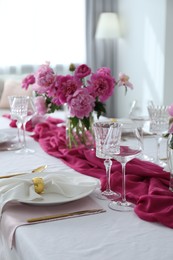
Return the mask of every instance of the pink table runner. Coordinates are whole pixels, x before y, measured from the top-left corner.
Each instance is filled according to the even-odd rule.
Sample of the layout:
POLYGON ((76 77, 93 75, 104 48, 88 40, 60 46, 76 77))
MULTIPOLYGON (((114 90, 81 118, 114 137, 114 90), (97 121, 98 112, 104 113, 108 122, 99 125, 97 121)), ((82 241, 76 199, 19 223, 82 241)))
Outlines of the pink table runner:
MULTIPOLYGON (((134 159, 127 164, 126 185, 127 199, 136 204, 134 211, 141 219, 152 222, 158 222, 173 229, 173 193, 168 189, 169 185, 169 178, 170 174, 155 164, 137 159, 134 159)), ((88 150, 83 147, 79 148, 69 149, 66 148, 65 131, 65 126, 60 126, 61 120, 48 118, 45 122, 39 123, 35 126, 33 138, 40 143, 41 147, 49 154, 62 160, 66 164, 77 171, 83 174, 99 178, 102 184, 102 190, 105 186, 105 170, 103 160, 96 157, 95 154, 95 150, 88 150)), ((121 167, 119 163, 113 160, 111 179, 111 186, 113 190, 121 192, 122 180, 121 167)))

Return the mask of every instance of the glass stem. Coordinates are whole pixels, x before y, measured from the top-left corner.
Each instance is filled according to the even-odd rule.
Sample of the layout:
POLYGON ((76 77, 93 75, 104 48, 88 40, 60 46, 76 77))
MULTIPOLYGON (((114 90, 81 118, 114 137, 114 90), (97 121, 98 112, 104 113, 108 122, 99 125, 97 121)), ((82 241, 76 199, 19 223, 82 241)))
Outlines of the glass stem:
POLYGON ((173 173, 170 173, 170 179, 169 186, 169 190, 173 192, 173 173))
POLYGON ((16 123, 17 127, 17 134, 19 143, 22 148, 23 144, 21 137, 21 132, 20 134, 21 130, 21 126, 22 126, 21 122, 17 121, 16 123))
POLYGON ((26 124, 27 123, 23 122, 23 146, 25 150, 26 146, 26 137, 25 133, 26 129, 26 124))
POLYGON ((126 163, 121 163, 122 167, 122 202, 125 203, 126 201, 126 178, 125 174, 126 170, 126 163))
POLYGON ((112 163, 111 159, 106 159, 105 158, 104 163, 106 170, 106 191, 110 191, 111 190, 110 187, 110 176, 112 163))
POLYGON ((144 151, 144 134, 143 127, 140 127, 139 134, 140 132, 141 139, 142 151, 144 151))
POLYGON ((158 136, 156 137, 157 147, 156 160, 156 162, 159 162, 160 149, 160 145, 161 143, 162 137, 158 136))

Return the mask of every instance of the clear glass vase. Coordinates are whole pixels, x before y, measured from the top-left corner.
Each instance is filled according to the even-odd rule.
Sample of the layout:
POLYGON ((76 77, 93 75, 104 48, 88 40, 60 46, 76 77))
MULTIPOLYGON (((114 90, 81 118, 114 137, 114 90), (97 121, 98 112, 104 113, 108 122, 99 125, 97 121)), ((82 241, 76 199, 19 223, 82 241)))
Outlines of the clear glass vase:
POLYGON ((68 116, 66 119, 66 135, 67 147, 70 149, 76 147, 84 146, 85 148, 92 149, 94 148, 94 135, 92 127, 93 123, 93 117, 92 112, 90 116, 86 118, 80 119, 76 117, 72 117, 68 116))

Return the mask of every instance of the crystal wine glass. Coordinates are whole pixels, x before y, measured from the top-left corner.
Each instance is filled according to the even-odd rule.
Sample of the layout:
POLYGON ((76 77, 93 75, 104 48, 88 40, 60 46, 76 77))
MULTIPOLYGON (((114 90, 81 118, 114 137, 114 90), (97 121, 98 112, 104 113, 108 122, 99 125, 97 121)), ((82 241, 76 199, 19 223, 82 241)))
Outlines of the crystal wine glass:
POLYGON ((107 149, 106 150, 105 141, 107 136, 110 130, 110 126, 113 130, 109 135, 110 135, 110 146, 114 148, 115 149, 117 149, 118 144, 120 137, 120 124, 116 122, 108 121, 105 121, 101 122, 95 122, 93 125, 95 135, 96 145, 96 157, 104 159, 104 163, 106 171, 106 190, 102 191, 100 189, 96 191, 96 197, 100 199, 116 199, 120 198, 120 194, 111 190, 110 181, 110 176, 112 163, 111 158, 107 149))
POLYGON ((22 149, 21 149, 15 152, 18 153, 25 153, 27 154, 36 152, 32 149, 29 149, 26 144, 26 138, 25 134, 26 130, 26 124, 36 113, 36 111, 34 105, 33 98, 29 96, 15 96, 13 100, 11 106, 11 113, 13 116, 13 118, 17 120, 23 129, 23 144, 22 149))
POLYGON ((126 164, 131 160, 137 157, 139 157, 142 151, 142 146, 141 137, 137 128, 131 123, 124 123, 123 125, 122 123, 121 134, 121 139, 119 145, 120 145, 120 149, 118 153, 112 149, 111 152, 110 156, 116 160, 117 161, 121 163, 122 169, 122 193, 121 200, 119 201, 112 201, 109 203, 109 207, 114 210, 121 211, 129 211, 133 210, 134 206, 134 204, 126 200, 126 164))
MULTIPOLYGON (((149 124, 149 116, 145 114, 142 113, 142 110, 138 101, 137 100, 133 100, 129 113, 129 119, 133 121, 138 129, 140 133, 142 142, 143 152, 140 157, 142 160, 149 161, 153 162, 153 158, 148 156, 147 154, 144 154, 144 127, 149 124)), ((148 103, 148 104, 152 104, 150 100, 148 103)))
MULTIPOLYGON (((16 120, 17 132, 18 139, 18 143, 14 144, 13 143, 13 148, 20 149, 21 149, 23 145, 21 137, 21 127, 22 125, 20 121, 18 120, 16 120)), ((14 99, 16 96, 8 96, 9 106, 10 104, 10 109, 11 119, 16 119, 16 117, 13 112, 14 112, 12 108, 12 106, 14 99)))
POLYGON ((168 107, 166 106, 158 106, 154 105, 152 106, 148 106, 148 111, 150 118, 150 130, 155 136, 157 144, 157 149, 155 163, 156 163, 162 167, 164 167, 166 164, 162 161, 159 158, 160 146, 163 135, 163 134, 168 132, 169 126, 169 119, 168 110, 167 112, 168 107))

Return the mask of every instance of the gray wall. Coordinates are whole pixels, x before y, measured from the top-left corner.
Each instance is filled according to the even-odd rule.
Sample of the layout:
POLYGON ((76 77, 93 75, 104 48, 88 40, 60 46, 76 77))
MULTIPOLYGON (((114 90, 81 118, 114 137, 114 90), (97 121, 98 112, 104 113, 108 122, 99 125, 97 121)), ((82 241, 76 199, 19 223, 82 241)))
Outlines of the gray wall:
POLYGON ((115 95, 114 109, 116 117, 127 117, 131 103, 135 99, 138 101, 139 107, 143 115, 147 113, 147 101, 152 100, 157 104, 168 104, 173 103, 172 78, 173 59, 172 55, 173 37, 172 24, 173 26, 173 16, 170 15, 173 13, 173 1, 171 0, 124 0, 119 0, 119 14, 121 25, 122 35, 120 39, 118 39, 118 66, 117 73, 120 71, 129 75, 131 80, 134 85, 134 90, 129 90, 126 96, 124 96, 124 89, 117 89, 115 95))

